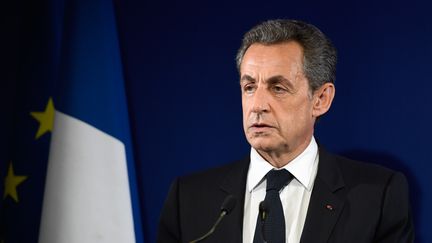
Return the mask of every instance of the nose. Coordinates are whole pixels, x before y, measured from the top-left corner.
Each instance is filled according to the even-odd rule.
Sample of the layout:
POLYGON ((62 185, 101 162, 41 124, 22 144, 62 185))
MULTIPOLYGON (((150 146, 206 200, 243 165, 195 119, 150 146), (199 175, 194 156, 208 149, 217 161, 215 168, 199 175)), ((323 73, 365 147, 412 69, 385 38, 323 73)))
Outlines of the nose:
POLYGON ((256 90, 253 96, 253 99, 252 112, 259 114, 264 113, 266 113, 270 111, 269 100, 269 95, 267 91, 263 86, 259 86, 256 90))

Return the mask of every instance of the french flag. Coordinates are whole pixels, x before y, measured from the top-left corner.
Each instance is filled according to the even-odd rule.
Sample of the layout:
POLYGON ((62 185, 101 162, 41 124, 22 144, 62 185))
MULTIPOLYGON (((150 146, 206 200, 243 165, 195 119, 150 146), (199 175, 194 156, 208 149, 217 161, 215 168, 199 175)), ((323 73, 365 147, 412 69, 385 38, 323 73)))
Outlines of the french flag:
POLYGON ((51 141, 39 237, 39 243, 126 243, 143 242, 139 205, 127 105, 118 38, 113 3, 109 1, 95 0, 78 0, 66 1, 62 7, 64 11, 62 26, 60 44, 60 68, 55 88, 56 94, 53 99, 55 114, 51 141))

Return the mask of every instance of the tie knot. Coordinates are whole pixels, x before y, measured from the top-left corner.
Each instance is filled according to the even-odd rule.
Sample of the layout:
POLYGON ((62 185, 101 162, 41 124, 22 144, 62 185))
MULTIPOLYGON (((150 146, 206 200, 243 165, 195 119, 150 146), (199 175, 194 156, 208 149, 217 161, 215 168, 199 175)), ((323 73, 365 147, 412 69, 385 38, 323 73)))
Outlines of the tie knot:
POLYGON ((282 187, 283 187, 291 182, 290 181, 293 179, 293 175, 285 169, 281 169, 283 170, 272 170, 268 172, 266 176, 267 182, 267 186, 266 191, 273 190, 280 191, 282 187))

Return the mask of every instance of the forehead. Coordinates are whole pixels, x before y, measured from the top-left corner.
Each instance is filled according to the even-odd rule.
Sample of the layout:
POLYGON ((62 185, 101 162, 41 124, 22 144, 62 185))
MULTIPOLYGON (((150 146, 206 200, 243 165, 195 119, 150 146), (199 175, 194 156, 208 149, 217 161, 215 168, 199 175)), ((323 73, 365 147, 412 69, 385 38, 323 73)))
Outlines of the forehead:
POLYGON ((256 43, 251 45, 247 50, 244 55, 240 68, 241 73, 253 71, 257 71, 259 72, 264 70, 269 71, 275 71, 279 68, 282 72, 291 70, 292 71, 301 71, 297 69, 302 68, 303 62, 303 49, 300 44, 294 41, 289 41, 289 42, 267 45, 256 43))

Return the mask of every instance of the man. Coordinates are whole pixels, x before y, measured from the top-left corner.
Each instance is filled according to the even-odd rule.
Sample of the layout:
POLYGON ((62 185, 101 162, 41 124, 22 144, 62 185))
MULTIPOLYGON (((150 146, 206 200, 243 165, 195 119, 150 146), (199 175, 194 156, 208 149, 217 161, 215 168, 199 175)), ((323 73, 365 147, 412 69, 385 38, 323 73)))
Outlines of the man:
POLYGON ((385 168, 348 159, 330 154, 317 145, 313 133, 316 120, 330 109, 335 93, 335 87, 333 83, 335 78, 336 50, 320 30, 310 24, 293 20, 270 20, 259 25, 246 33, 237 55, 237 65, 239 70, 243 113, 243 124, 246 137, 252 148, 249 156, 243 160, 207 171, 176 179, 170 190, 161 215, 158 236, 159 243, 187 242, 198 238, 209 230, 220 214, 220 205, 229 194, 237 198, 237 204, 221 222, 213 233, 204 242, 283 243, 322 243, 327 242, 338 243, 375 242, 380 243, 413 242, 414 234, 408 199, 408 187, 405 177, 401 174, 385 168))

